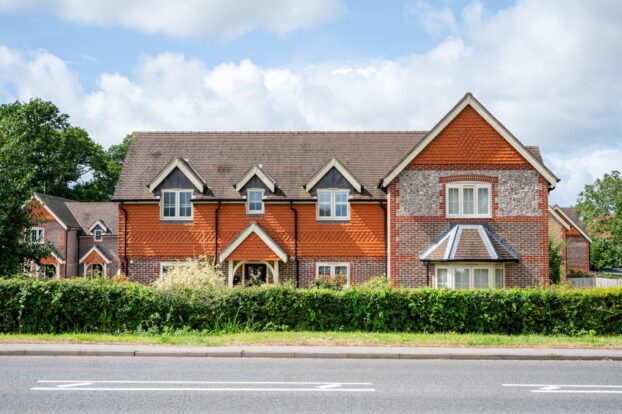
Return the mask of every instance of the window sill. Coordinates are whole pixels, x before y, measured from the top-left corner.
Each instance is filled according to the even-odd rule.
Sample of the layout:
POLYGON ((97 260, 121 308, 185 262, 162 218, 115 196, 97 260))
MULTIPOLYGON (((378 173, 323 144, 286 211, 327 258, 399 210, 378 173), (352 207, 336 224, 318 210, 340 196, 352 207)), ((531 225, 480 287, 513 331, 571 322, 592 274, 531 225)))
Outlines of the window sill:
POLYGON ((189 224, 193 223, 193 220, 191 219, 186 219, 182 220, 178 219, 160 219, 160 223, 163 224, 189 224))
POLYGON ((350 219, 344 219, 346 220, 338 219, 316 219, 316 223, 322 223, 335 224, 339 224, 343 223, 344 224, 348 224, 350 223, 350 219))
POLYGON ((246 215, 247 217, 254 218, 261 218, 265 216, 265 213, 251 213, 247 212, 246 215))

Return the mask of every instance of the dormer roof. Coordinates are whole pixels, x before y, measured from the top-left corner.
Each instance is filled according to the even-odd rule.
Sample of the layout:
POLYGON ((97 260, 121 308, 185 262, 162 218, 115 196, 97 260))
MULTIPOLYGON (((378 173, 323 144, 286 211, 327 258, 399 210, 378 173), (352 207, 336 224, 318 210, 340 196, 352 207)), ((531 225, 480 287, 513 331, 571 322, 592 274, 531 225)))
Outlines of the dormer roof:
POLYGON ((260 165, 255 165, 249 169, 235 185, 235 191, 240 192, 249 181, 255 176, 264 183, 264 184, 273 194, 276 189, 276 183, 274 179, 267 175, 260 165))
POLYGON ((193 169, 188 160, 179 157, 171 160, 151 181, 147 186, 150 192, 154 192, 157 188, 175 169, 179 169, 190 181, 195 186, 199 193, 203 193, 207 188, 207 184, 199 174, 193 169))
POLYGON ((336 158, 332 158, 317 171, 307 183, 305 183, 304 187, 306 191, 311 191, 320 180, 330 171, 334 168, 336 170, 347 180, 358 193, 361 193, 363 186, 341 162, 336 158))

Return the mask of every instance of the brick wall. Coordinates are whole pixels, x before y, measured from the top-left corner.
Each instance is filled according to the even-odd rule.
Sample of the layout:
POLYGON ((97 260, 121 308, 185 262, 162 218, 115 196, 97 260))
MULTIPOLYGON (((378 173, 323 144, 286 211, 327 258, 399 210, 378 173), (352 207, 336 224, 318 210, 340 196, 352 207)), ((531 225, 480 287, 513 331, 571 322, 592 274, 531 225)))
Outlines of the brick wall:
POLYGON ((569 270, 576 270, 589 271, 590 243, 582 236, 569 236, 567 239, 567 266, 569 270))
MULTIPOLYGON (((438 240, 441 235, 455 223, 473 223, 486 225, 515 249, 521 258, 519 264, 506 264, 506 285, 521 287, 548 282, 548 182, 482 118, 472 108, 468 107, 437 136, 389 186, 388 193, 390 255, 389 274, 395 285, 407 287, 425 286, 429 278, 425 264, 418 259, 421 253, 438 240), (491 184, 492 200, 492 218, 446 218, 445 207, 446 183, 460 181, 483 182, 491 184)), ((430 279, 434 270, 428 270, 430 279)))

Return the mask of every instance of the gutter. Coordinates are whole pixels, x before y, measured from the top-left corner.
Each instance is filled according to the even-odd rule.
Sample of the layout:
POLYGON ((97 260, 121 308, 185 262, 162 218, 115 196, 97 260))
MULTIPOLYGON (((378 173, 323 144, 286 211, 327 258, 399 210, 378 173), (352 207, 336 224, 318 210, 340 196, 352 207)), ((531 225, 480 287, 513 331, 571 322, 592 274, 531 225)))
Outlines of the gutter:
POLYGON ((385 277, 388 278, 388 259, 389 261, 388 254, 388 214, 389 214, 386 203, 381 203, 380 206, 384 211, 384 245, 385 267, 385 277))
POLYGON ((123 211, 124 215, 124 250, 123 255, 125 275, 129 278, 129 265, 127 255, 127 226, 128 216, 127 211, 124 206, 124 201, 121 201, 120 205, 120 209, 123 211))
MULTIPOLYGON (((69 229, 68 229, 64 232, 65 234, 65 259, 64 274, 64 278, 68 277, 67 276, 68 259, 68 244, 67 246, 68 239, 68 235, 69 229)), ((78 253, 79 255, 79 250, 78 253)))
POLYGON ((290 200, 289 205, 290 209, 294 212, 294 250, 296 277, 296 288, 299 288, 300 283, 299 270, 298 247, 298 217, 297 210, 293 206, 293 202, 290 200))
POLYGON ((215 238, 214 245, 214 264, 216 264, 218 260, 218 231, 219 215, 219 211, 221 207, 221 201, 218 201, 218 204, 215 210, 214 225, 215 238))

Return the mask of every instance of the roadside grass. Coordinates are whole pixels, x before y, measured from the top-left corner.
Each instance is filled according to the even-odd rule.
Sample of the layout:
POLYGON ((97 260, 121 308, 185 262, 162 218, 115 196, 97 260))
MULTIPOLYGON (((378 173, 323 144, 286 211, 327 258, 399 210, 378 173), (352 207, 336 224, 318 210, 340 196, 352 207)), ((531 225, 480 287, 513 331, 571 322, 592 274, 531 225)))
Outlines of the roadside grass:
POLYGON ((300 345, 323 346, 448 346, 471 347, 539 347, 582 348, 622 348, 622 336, 597 336, 589 335, 573 337, 567 336, 519 335, 514 336, 490 334, 466 334, 444 333, 434 334, 412 333, 327 332, 267 332, 209 333, 181 331, 169 333, 104 334, 90 333, 40 334, 0 334, 0 343, 77 343, 100 344, 140 344, 163 345, 217 346, 238 345, 300 345))

